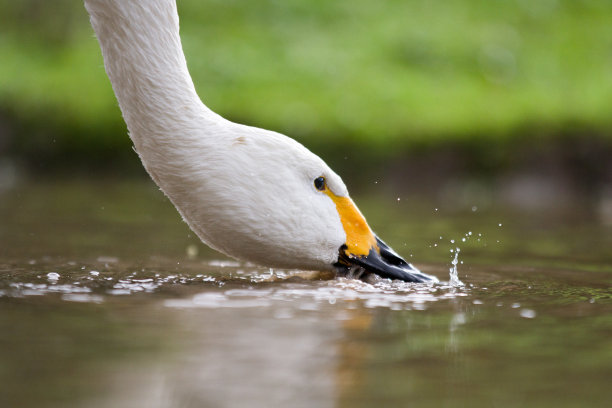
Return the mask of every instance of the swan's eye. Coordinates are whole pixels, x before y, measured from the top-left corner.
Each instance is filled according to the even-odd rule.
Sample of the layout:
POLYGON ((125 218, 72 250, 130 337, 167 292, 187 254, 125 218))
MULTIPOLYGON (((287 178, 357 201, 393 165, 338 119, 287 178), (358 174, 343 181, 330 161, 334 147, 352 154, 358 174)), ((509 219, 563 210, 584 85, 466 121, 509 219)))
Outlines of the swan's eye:
POLYGON ((321 177, 316 178, 314 181, 314 185, 316 189, 320 191, 324 191, 326 186, 325 178, 321 176, 321 177))

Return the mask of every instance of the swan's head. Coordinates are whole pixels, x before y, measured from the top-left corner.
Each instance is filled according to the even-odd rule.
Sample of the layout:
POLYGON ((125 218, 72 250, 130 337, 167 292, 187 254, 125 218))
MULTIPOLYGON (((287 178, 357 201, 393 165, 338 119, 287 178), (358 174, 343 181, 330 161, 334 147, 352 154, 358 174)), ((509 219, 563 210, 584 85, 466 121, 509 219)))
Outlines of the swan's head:
POLYGON ((231 132, 238 135, 228 143, 225 158, 216 153, 203 161, 205 177, 192 190, 199 195, 192 200, 198 206, 184 212, 185 218, 204 241, 215 248, 232 256, 264 265, 288 268, 310 269, 363 270, 388 278, 417 282, 430 281, 436 279, 422 273, 402 259, 376 236, 350 197, 343 181, 321 159, 293 140, 279 134, 241 126, 231 132))
POLYGON ((344 241, 337 251, 338 258, 334 266, 342 271, 359 269, 358 276, 363 271, 376 274, 384 278, 397 279, 412 282, 438 281, 435 277, 424 274, 403 259, 373 233, 364 217, 349 196, 339 177, 332 172, 330 173, 332 183, 328 183, 327 179, 324 175, 314 178, 313 184, 318 193, 322 193, 333 202, 344 233, 344 241))

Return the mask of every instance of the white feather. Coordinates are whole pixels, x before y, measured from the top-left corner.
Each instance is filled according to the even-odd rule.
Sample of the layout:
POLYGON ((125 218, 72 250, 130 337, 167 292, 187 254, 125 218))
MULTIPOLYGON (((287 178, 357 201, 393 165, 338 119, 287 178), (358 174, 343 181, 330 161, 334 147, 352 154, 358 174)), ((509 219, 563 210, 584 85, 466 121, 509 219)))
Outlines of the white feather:
POLYGON ((347 238, 332 199, 314 189, 313 180, 320 176, 326 177, 329 188, 338 196, 348 196, 348 191, 342 181, 322 160, 295 141, 281 134, 230 122, 210 110, 199 99, 188 71, 181 45, 175 0, 84 0, 101 47, 105 66, 135 147, 148 173, 173 203, 191 228, 208 245, 230 256, 268 266, 313 269, 328 269, 338 259, 338 250, 347 238))

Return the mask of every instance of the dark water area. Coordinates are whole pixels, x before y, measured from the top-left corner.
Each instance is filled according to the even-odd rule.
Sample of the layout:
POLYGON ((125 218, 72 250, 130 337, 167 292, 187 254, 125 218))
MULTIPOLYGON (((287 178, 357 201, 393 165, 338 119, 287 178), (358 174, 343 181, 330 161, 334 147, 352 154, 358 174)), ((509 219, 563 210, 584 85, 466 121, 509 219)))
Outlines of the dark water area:
POLYGON ((441 284, 410 284, 380 280, 372 283, 336 278, 325 273, 272 270, 230 260, 202 245, 159 191, 148 181, 89 180, 22 183, 0 191, 0 406, 5 407, 397 407, 605 407, 612 399, 612 217, 605 202, 576 207, 524 209, 470 198, 391 196, 378 190, 354 198, 378 234, 424 272, 439 276, 441 284), (449 270, 456 255, 460 285, 449 285, 449 270))

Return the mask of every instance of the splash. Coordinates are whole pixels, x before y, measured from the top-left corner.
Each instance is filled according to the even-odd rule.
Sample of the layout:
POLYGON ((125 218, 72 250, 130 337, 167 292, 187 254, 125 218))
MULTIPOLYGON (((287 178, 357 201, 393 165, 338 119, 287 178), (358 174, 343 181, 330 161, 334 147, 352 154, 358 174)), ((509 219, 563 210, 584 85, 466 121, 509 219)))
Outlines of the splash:
POLYGON ((454 257, 452 261, 452 265, 453 265, 449 270, 449 284, 452 286, 464 286, 464 283, 460 281, 459 277, 458 276, 458 267, 457 269, 458 262, 458 258, 460 250, 460 248, 456 247, 454 253, 454 257))
POLYGON ((18 275, 26 281, 0 281, 0 297, 20 298, 32 296, 47 296, 64 301, 86 303, 105 303, 113 298, 132 296, 153 296, 163 299, 164 306, 180 308, 277 308, 278 318, 286 318, 305 311, 322 310, 336 304, 339 315, 345 315, 347 310, 357 308, 388 308, 394 310, 425 310, 433 303, 468 296, 468 288, 451 285, 440 285, 432 283, 410 283, 379 278, 374 275, 367 282, 335 276, 333 272, 324 272, 293 270, 273 270, 237 263, 222 261, 211 261, 206 263, 193 263, 193 269, 185 267, 185 273, 173 273, 156 270, 133 270, 131 266, 115 265, 111 268, 95 268, 91 265, 70 264, 68 268, 53 268, 59 272, 40 272, 38 267, 28 273, 18 275))
POLYGON ((280 318, 289 317, 298 310, 305 311, 315 311, 322 310, 331 305, 339 304, 339 311, 361 307, 368 309, 379 308, 388 308, 394 310, 426 310, 431 303, 467 296, 467 291, 439 287, 430 283, 410 283, 377 279, 373 284, 354 279, 338 278, 325 281, 309 281, 289 280, 272 285, 252 285, 246 288, 233 286, 227 289, 211 290, 194 294, 190 297, 170 298, 164 300, 164 306, 172 308, 209 308, 213 309, 228 308, 282 307, 280 318))

